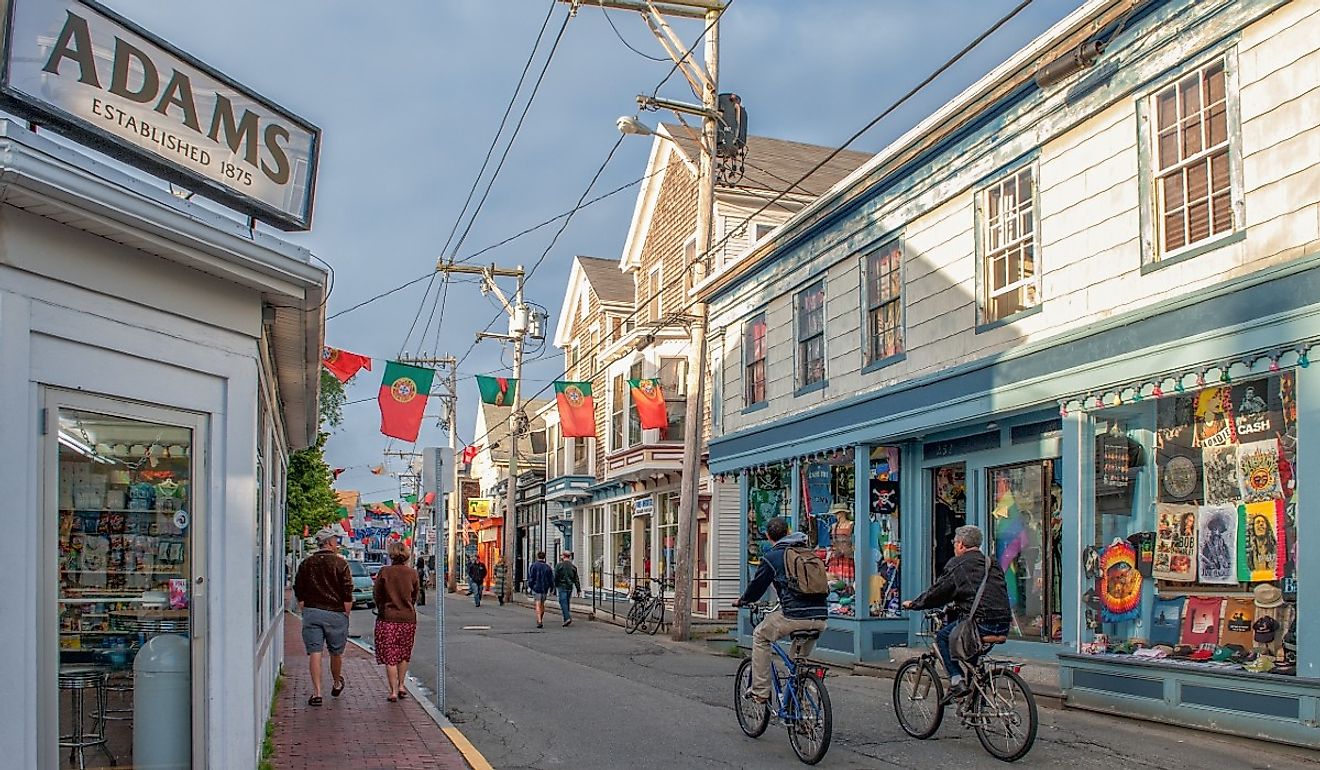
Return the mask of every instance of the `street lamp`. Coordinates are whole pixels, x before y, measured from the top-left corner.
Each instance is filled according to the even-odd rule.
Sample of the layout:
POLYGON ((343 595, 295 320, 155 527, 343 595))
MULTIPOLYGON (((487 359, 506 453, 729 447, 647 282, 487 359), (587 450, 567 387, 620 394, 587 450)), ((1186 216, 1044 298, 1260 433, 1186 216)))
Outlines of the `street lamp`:
POLYGON ((653 135, 654 131, 649 127, 642 123, 637 116, 620 116, 616 121, 616 126, 620 133, 626 135, 635 135, 646 136, 653 135))

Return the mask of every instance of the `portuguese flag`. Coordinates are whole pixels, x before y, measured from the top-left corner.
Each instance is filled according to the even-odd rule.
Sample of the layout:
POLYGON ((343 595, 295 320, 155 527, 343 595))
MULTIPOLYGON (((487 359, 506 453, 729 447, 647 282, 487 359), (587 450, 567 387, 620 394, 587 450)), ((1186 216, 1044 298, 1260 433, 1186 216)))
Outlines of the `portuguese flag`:
POLYGON ((654 378, 648 379, 629 380, 633 404, 637 411, 642 429, 665 429, 669 427, 666 405, 659 380, 654 378))
POLYGON ((322 364, 329 371, 342 383, 346 383, 350 379, 361 369, 371 370, 371 358, 327 346, 322 349, 322 364))
POLYGON ((555 381, 554 386, 563 437, 596 437, 596 431, 594 407, 590 382, 575 382, 555 381))
POLYGON ((477 375, 476 378, 481 397, 483 403, 499 406, 511 406, 516 395, 518 380, 510 378, 477 375))
POLYGON ((412 366, 388 360, 378 398, 381 411, 381 432, 386 436, 412 442, 417 440, 434 373, 432 369, 412 366))

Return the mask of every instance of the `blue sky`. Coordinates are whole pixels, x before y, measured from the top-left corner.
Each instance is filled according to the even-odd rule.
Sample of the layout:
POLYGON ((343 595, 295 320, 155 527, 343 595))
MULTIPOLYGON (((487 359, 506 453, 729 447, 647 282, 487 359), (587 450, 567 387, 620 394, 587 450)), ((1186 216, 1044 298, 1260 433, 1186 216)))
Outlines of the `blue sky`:
MULTIPOLYGON (((548 0, 389 0, 369 4, 323 0, 105 0, 111 8, 319 126, 324 133, 312 231, 290 237, 334 266, 337 281, 327 311, 334 313, 431 270, 450 234, 547 12, 552 13, 546 39, 528 80, 535 76, 568 7, 548 0)), ((1015 4, 1015 0, 734 0, 722 23, 721 89, 742 95, 753 134, 837 146, 1015 4)), ((673 65, 644 58, 624 47, 598 7, 584 7, 572 18, 501 173, 457 256, 461 258, 571 208, 617 138, 615 118, 636 112, 635 95, 653 91, 673 65)), ((1078 6, 1081 0, 1039 0, 910 103, 851 146, 874 153, 1078 6)), ((528 299, 550 308, 552 329, 574 254, 618 259, 635 202, 635 187, 577 214, 528 284, 528 299)), ((328 444, 331 465, 349 468, 339 486, 360 489, 368 501, 394 497, 395 480, 369 475, 386 445, 374 400, 383 363, 349 384, 348 399, 372 399, 345 407, 344 424, 328 444)), ((383 360, 399 354, 426 288, 423 283, 327 322, 327 343, 383 360)), ((464 355, 477 333, 498 311, 471 283, 451 284, 443 317, 407 340, 407 350, 464 355)), ((510 356, 494 341, 480 343, 460 368, 460 439, 471 442, 476 403, 475 373, 506 373, 510 356)), ((629 137, 593 189, 599 194, 642 176, 650 139, 629 137)), ((530 265, 547 249, 556 224, 479 257, 479 261, 530 265)), ((639 15, 616 11, 610 17, 626 41, 650 56, 664 56, 639 15)), ((561 357, 550 347, 524 368, 528 396, 561 372, 561 357)), ((675 75, 659 94, 691 102, 688 86, 675 75)), ((418 446, 448 442, 444 433, 428 418, 418 446)), ((704 28, 700 21, 676 21, 675 30, 689 44, 704 28)), ((647 122, 673 117, 647 113, 647 122)))

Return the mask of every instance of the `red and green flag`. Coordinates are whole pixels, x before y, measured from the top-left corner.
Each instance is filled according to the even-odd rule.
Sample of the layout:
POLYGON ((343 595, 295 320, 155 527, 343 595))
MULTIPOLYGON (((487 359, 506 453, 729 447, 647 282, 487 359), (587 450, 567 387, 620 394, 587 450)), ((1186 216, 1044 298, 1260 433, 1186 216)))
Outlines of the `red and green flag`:
POLYGON ((563 437, 596 437, 595 417, 591 386, 591 382, 573 382, 555 381, 554 386, 563 437))
POLYGON ((669 425, 666 405, 659 380, 655 378, 629 380, 633 404, 637 411, 642 429, 667 429, 669 425))
POLYGON ((488 404, 499 406, 511 406, 516 395, 518 379, 477 375, 476 378, 482 402, 488 404))
POLYGON ((369 357, 326 346, 322 349, 322 364, 329 371, 343 384, 350 379, 361 369, 371 370, 371 361, 369 357))
POLYGON ((410 442, 417 440, 423 415, 433 380, 434 370, 388 360, 378 398, 381 411, 381 432, 386 436, 410 442))

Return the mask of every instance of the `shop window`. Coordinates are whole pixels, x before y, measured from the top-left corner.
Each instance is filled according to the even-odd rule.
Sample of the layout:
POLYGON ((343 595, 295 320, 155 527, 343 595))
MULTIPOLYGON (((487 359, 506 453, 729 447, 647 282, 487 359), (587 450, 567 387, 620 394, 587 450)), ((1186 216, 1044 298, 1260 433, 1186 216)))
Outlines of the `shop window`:
POLYGON ((615 589, 627 591, 631 586, 631 571, 632 567, 631 550, 632 502, 613 503, 609 506, 611 543, 610 561, 605 565, 607 572, 606 583, 612 585, 615 589))
POLYGON ((591 581, 593 588, 600 589, 604 584, 605 560, 604 533, 605 534, 604 511, 602 507, 589 508, 587 515, 586 530, 588 550, 591 561, 591 581))
POLYGON ((795 297, 795 312, 797 355, 797 383, 799 388, 825 381, 825 286, 823 280, 797 293, 795 297))
POLYGON ((1154 198, 1158 253, 1166 258, 1188 247, 1234 230, 1234 196, 1230 170, 1230 140, 1227 77, 1224 58, 1219 58, 1160 90, 1152 98, 1154 198))
POLYGON ((746 323, 744 331, 744 396, 745 406, 750 406, 764 402, 766 398, 766 337, 767 329, 765 313, 759 313, 746 323))
POLYGON ((870 551, 869 557, 875 566, 868 592, 870 617, 901 617, 901 571, 899 447, 875 447, 870 450, 868 512, 870 532, 867 541, 870 551))
POLYGON ((762 555, 771 545, 766 535, 766 525, 769 520, 777 516, 789 521, 791 509, 791 480, 789 468, 780 466, 749 471, 748 486, 747 537, 746 579, 750 581, 759 566, 762 555))
POLYGON ((901 248, 898 241, 894 241, 864 256, 866 289, 868 343, 865 363, 870 364, 896 356, 903 352, 901 248))
POLYGON ((1091 640, 1083 650, 1117 660, 1173 658, 1178 665, 1254 673, 1295 674, 1297 527, 1297 408, 1293 373, 1287 372, 1096 412, 1091 422, 1095 442, 1093 524, 1083 556, 1082 622, 1091 640))
MULTIPOLYGON (((181 683, 149 697, 169 699, 167 708, 189 709, 188 639, 191 628, 191 535, 196 524, 193 495, 193 435, 190 429, 62 408, 58 415, 58 449, 55 554, 58 566, 58 649, 61 684, 66 676, 89 681, 85 698, 78 689, 60 689, 59 734, 70 735, 98 722, 97 713, 132 714, 142 681, 134 679, 134 659, 146 643, 177 656, 185 664, 181 683), (93 685, 104 700, 98 702, 93 685)), ((122 766, 133 766, 134 731, 151 727, 115 717, 98 720, 110 751, 122 766)), ((186 745, 190 736, 185 722, 184 734, 170 736, 186 745)), ((262 598, 258 593, 256 613, 261 614, 262 598)), ((95 747, 88 750, 88 757, 101 754, 95 747)), ((265 540, 258 542, 258 551, 265 551, 265 540)), ((260 591, 262 572, 255 576, 260 591)))
MULTIPOLYGON (((931 584, 942 574, 946 565, 953 557, 953 538, 957 528, 967 523, 967 505, 966 466, 961 462, 930 469, 929 473, 931 509, 930 518, 932 536, 931 555, 932 570, 929 576, 931 584)), ((930 443, 924 448, 929 449, 930 443)))
POLYGON ((659 430, 660 441, 683 442, 685 433, 687 378, 688 359, 676 357, 674 358, 661 358, 658 374, 665 403, 669 427, 659 430))
POLYGON ((981 222, 980 241, 983 256, 982 277, 982 323, 993 323, 1036 306, 1039 301, 1039 267, 1035 241, 1035 194, 1033 168, 1029 166, 1010 174, 981 192, 978 208, 981 222))
POLYGON ((798 529, 807 535, 808 543, 825 561, 831 589, 826 601, 830 616, 852 617, 856 615, 854 540, 855 510, 855 469, 853 463, 853 454, 851 450, 838 453, 826 461, 802 463, 800 467, 804 492, 804 506, 798 529))
POLYGON ((666 591, 672 591, 676 565, 676 550, 678 522, 679 494, 663 494, 658 497, 659 508, 657 532, 660 547, 659 554, 659 571, 657 575, 664 583, 666 591))
POLYGON ((1062 466, 1055 460, 1046 459, 988 469, 987 473, 991 552, 1004 573, 1013 619, 1009 632, 1011 637, 1039 641, 1058 641, 1062 638, 1061 602, 1062 558, 1062 466))

